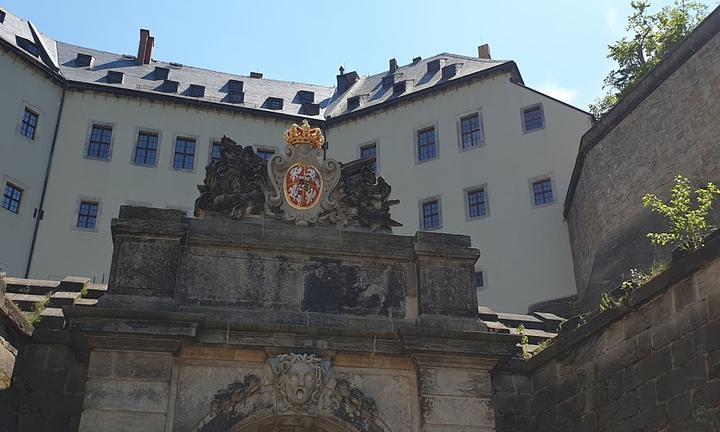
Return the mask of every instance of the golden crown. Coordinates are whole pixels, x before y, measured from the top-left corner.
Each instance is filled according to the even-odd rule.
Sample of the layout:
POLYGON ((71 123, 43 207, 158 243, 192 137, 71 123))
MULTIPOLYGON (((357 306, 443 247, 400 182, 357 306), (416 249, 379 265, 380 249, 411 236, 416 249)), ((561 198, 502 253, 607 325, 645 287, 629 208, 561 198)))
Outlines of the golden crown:
POLYGON ((307 120, 303 120, 302 125, 293 124, 285 131, 285 141, 288 145, 309 144, 314 148, 322 148, 325 141, 325 139, 320 128, 311 128, 307 120))

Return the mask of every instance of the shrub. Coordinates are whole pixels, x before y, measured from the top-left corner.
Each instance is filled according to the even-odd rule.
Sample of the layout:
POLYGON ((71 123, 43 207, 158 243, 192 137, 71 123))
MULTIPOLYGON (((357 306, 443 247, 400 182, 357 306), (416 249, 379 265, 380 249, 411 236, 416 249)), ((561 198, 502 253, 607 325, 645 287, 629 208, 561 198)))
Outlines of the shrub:
POLYGON ((705 237, 715 228, 708 225, 707 218, 714 201, 720 194, 720 188, 709 182, 705 188, 700 188, 693 191, 690 181, 685 177, 679 175, 674 180, 675 184, 672 189, 670 201, 666 203, 653 194, 646 194, 643 198, 643 205, 652 211, 664 215, 671 226, 669 232, 651 233, 646 234, 652 244, 664 246, 668 244, 672 244, 681 250, 693 251, 703 246, 705 237))

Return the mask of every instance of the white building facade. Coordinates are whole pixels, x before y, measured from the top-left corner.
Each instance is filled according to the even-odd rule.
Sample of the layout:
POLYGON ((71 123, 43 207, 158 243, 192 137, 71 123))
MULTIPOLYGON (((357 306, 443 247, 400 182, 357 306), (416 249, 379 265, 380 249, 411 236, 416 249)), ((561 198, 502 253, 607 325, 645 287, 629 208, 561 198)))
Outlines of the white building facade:
POLYGON ((394 232, 407 235, 423 229, 470 235, 482 254, 477 264, 480 303, 496 309, 521 311, 533 303, 575 294, 571 256, 561 202, 567 188, 581 135, 591 126, 591 115, 525 86, 514 62, 491 59, 485 47, 474 57, 443 54, 401 66, 391 59, 388 71, 367 77, 341 71, 336 88, 276 81, 252 73, 250 77, 204 70, 152 60, 153 38, 143 31, 137 56, 123 56, 65 44, 42 35, 29 23, 5 11, 0 26, 0 93, 0 177, 3 199, 0 211, 0 270, 14 276, 57 279, 70 275, 106 280, 112 251, 110 223, 122 204, 184 209, 190 216, 205 167, 213 157, 213 146, 224 134, 244 146, 250 145, 267 157, 280 147, 286 126, 305 118, 326 132, 328 156, 343 161, 375 155, 377 172, 388 180, 401 204, 393 207, 393 217, 404 225, 394 232))

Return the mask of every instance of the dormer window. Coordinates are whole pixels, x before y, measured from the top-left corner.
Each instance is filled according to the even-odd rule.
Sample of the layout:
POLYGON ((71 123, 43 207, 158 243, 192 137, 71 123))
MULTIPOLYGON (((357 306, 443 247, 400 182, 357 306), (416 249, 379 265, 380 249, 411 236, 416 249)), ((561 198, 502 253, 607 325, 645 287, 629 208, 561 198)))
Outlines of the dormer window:
POLYGON ((427 65, 427 74, 429 75, 433 75, 438 72, 441 68, 443 59, 438 58, 428 62, 427 65))
POLYGON ((123 72, 115 71, 108 71, 106 81, 107 79, 107 83, 123 83, 124 78, 124 74, 123 72))
POLYGON ((237 104, 244 103, 244 92, 238 92, 232 91, 227 94, 226 101, 229 103, 237 104))
POLYGON ((276 110, 281 110, 283 107, 283 98, 269 97, 266 102, 266 107, 267 109, 276 110))
POLYGON ((37 45, 31 41, 27 39, 20 37, 21 36, 16 36, 17 45, 29 53, 34 56, 39 56, 39 49, 37 45))
POLYGON ((164 80, 163 85, 162 83, 161 90, 162 92, 171 93, 177 93, 179 83, 178 81, 170 80, 164 80))
POLYGON ((408 81, 404 80, 393 85, 393 94, 395 95, 399 95, 405 92, 407 88, 407 82, 408 81))
POLYGON ((235 80, 231 79, 232 80, 228 80, 228 92, 231 93, 242 93, 243 91, 243 81, 239 80, 235 80))
POLYGON ((314 91, 301 90, 296 93, 298 94, 297 95, 298 99, 301 104, 313 103, 314 101, 314 91))
POLYGON ((382 87, 385 88, 392 86, 394 84, 395 76, 391 74, 392 75, 387 75, 382 78, 382 87))
POLYGON ((156 80, 164 80, 168 79, 169 73, 169 68, 161 67, 155 67, 153 74, 153 79, 156 80))
POLYGON ((93 56, 86 54, 82 53, 78 53, 75 60, 75 65, 78 67, 93 67, 94 65, 95 58, 93 56))
POLYGON ((319 104, 313 103, 305 103, 307 104, 303 104, 302 109, 304 114, 309 115, 319 115, 319 113, 320 109, 319 104))
POLYGON ((3 10, 0 10, 0 23, 4 23, 4 21, 6 14, 3 10))
POLYGON ((188 95, 192 97, 203 97, 205 93, 205 86, 191 84, 188 89, 188 95))
POLYGON ((453 63, 442 68, 442 79, 449 79, 456 75, 459 69, 462 64, 460 63, 453 63))
POLYGON ((347 109, 350 110, 357 108, 360 104, 360 96, 354 96, 347 99, 347 109))

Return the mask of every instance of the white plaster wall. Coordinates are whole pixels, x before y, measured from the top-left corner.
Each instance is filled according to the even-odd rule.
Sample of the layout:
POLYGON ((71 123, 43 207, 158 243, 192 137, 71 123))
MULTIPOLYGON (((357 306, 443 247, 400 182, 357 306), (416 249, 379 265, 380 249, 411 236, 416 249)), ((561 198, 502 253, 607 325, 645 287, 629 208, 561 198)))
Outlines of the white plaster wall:
MULTIPOLYGON (((412 235, 419 227, 419 200, 434 196, 441 196, 443 231, 472 235, 474 245, 483 253, 476 267, 485 271, 488 289, 479 292, 480 303, 502 311, 523 311, 532 303, 575 293, 567 231, 560 212, 582 133, 590 126, 588 115, 508 81, 508 75, 475 83, 328 128, 327 136, 330 143, 329 156, 345 162, 359 157, 359 145, 374 141, 378 143, 380 174, 387 178, 401 204, 393 208, 393 217, 405 225, 394 232, 412 235), (459 116, 480 108, 484 127, 484 146, 468 151, 459 152, 457 126, 459 116), (415 164, 414 136, 416 128, 430 124, 436 125, 439 138, 439 158, 425 163, 415 164), (478 220, 466 221, 463 189, 486 184, 490 216, 478 220), (547 207, 533 208, 528 179, 548 174, 553 177, 555 202, 547 207), (542 102, 547 127, 524 135, 521 120, 521 108, 542 102)), ((55 278, 73 275, 107 279, 112 251, 110 220, 117 215, 121 204, 130 203, 186 209, 190 213, 209 158, 210 141, 225 134, 243 145, 283 148, 282 134, 290 122, 96 93, 73 91, 67 93, 43 220, 31 272, 32 277, 55 278), (109 162, 84 158, 91 122, 113 123, 113 153, 109 162), (131 164, 140 127, 161 132, 158 167, 149 168, 131 164), (194 172, 172 170, 175 136, 195 136, 197 146, 194 172), (74 229, 80 199, 96 199, 102 203, 96 233, 74 229)))
POLYGON ((479 302, 500 311, 523 311, 532 303, 576 293, 566 225, 562 217, 562 202, 566 192, 581 136, 590 126, 589 116, 547 97, 509 82, 509 75, 479 82, 335 126, 328 130, 329 155, 340 160, 359 158, 359 145, 377 140, 379 159, 379 173, 393 186, 393 196, 402 202, 391 209, 393 217, 405 225, 394 232, 411 235, 419 228, 419 201, 434 196, 441 196, 443 232, 471 235, 473 244, 482 254, 476 267, 485 271, 488 289, 479 292, 479 302), (460 116, 477 108, 482 112, 485 141, 483 146, 469 151, 459 151, 457 124, 460 116), (439 145, 439 159, 415 164, 415 129, 435 123, 439 145), (466 221, 464 188, 487 184, 489 216, 478 220, 466 221), (553 176, 555 203, 535 209, 531 200, 529 179, 546 174, 553 176), (538 103, 543 104, 546 125, 544 129, 524 134, 521 120, 521 108, 538 103))
POLYGON ((0 198, 4 192, 7 180, 24 189, 18 215, 0 207, 0 271, 4 271, 13 276, 24 276, 35 222, 33 212, 39 205, 43 182, 61 98, 62 89, 36 68, 4 50, 0 55, 0 146, 0 198), (19 125, 26 106, 40 114, 34 140, 30 140, 19 133, 19 125))
POLYGON ((191 215, 198 192, 196 186, 202 183, 209 158, 210 140, 219 140, 224 133, 240 144, 280 148, 283 144, 283 133, 289 123, 265 118, 255 118, 212 110, 200 110, 191 107, 166 103, 156 103, 90 92, 71 91, 67 93, 56 154, 50 176, 45 217, 40 229, 38 244, 31 271, 34 277, 60 278, 69 275, 93 277, 99 282, 109 274, 112 246, 110 227, 111 219, 117 216, 121 205, 126 203, 185 209, 191 215), (113 123, 113 148, 110 162, 84 158, 85 150, 92 122, 113 123), (132 162, 139 128, 161 131, 157 167, 136 166, 132 162), (177 135, 196 137, 195 169, 191 172, 172 170, 175 139, 177 135), (96 232, 75 229, 80 199, 96 199, 101 203, 96 232))

